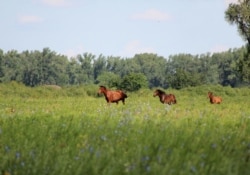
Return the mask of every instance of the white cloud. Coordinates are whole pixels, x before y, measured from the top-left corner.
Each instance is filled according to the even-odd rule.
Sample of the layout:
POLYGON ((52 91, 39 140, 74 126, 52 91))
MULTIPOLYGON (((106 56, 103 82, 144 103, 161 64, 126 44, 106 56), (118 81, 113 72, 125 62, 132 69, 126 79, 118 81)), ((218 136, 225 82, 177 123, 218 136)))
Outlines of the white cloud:
POLYGON ((44 21, 43 20, 41 17, 33 15, 22 15, 18 17, 18 21, 21 23, 36 23, 44 21))
POLYGON ((143 46, 141 42, 137 40, 134 40, 130 42, 125 46, 124 53, 121 55, 128 55, 128 57, 134 56, 135 54, 146 53, 155 53, 154 49, 150 47, 145 47, 144 44, 143 46))
POLYGON ((133 15, 132 18, 132 19, 141 20, 145 20, 160 21, 165 21, 170 20, 171 17, 168 14, 155 9, 151 9, 142 13, 138 13, 133 15))
POLYGON ((42 3, 49 6, 56 6, 54 7, 66 6, 70 5, 70 2, 66 0, 41 0, 42 3))

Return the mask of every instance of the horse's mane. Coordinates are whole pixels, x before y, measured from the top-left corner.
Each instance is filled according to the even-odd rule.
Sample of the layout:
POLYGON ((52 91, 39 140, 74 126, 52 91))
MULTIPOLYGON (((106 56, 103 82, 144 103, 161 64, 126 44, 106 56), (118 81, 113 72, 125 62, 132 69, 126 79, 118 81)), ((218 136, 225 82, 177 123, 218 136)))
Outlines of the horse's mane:
POLYGON ((209 96, 213 96, 213 92, 209 91, 208 94, 209 96))
POLYGON ((167 94, 162 90, 158 89, 155 91, 157 91, 161 94, 167 94))
MULTIPOLYGON (((117 89, 115 90, 114 91, 122 93, 125 93, 123 90, 117 89)), ((104 89, 107 90, 108 90, 105 86, 101 85, 99 87, 104 89)))
POLYGON ((105 86, 101 85, 98 87, 102 88, 107 89, 105 86))

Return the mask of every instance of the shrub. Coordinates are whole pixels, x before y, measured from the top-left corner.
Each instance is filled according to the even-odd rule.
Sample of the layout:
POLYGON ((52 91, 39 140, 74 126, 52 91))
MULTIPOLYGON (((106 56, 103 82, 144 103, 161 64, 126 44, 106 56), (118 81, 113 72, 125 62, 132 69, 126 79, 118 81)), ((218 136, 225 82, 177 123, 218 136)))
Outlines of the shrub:
POLYGON ((120 88, 128 91, 136 91, 140 89, 140 88, 144 88, 148 87, 148 82, 146 76, 141 73, 131 73, 129 74, 123 78, 123 79, 120 85, 120 88))

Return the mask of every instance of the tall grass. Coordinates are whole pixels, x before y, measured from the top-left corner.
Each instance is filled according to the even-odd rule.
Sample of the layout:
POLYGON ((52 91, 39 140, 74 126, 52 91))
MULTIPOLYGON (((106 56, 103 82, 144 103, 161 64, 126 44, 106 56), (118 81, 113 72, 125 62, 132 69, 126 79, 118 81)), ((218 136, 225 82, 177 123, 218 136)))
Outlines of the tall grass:
POLYGON ((11 174, 47 174, 51 175, 66 174, 164 174, 235 174, 246 175, 250 173, 250 119, 249 98, 250 92, 249 88, 237 89, 217 86, 188 88, 179 91, 171 90, 166 91, 176 94, 178 104, 170 106, 161 104, 158 98, 154 98, 151 90, 144 90, 134 93, 129 93, 125 105, 118 104, 107 105, 104 97, 95 97, 94 88, 88 88, 94 96, 88 96, 87 87, 66 87, 59 90, 44 87, 30 88, 13 83, 6 85, 0 84, 0 169, 11 174), (223 103, 219 105, 211 105, 206 96, 208 90, 214 91, 214 93, 223 97, 223 103))

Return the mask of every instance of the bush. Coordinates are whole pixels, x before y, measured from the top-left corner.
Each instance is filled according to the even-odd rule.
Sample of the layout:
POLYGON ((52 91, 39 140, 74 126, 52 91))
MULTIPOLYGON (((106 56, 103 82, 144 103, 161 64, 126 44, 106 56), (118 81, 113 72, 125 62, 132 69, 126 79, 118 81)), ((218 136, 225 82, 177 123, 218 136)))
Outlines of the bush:
POLYGON ((131 73, 127 75, 123 78, 123 79, 120 85, 120 88, 128 91, 137 91, 142 88, 147 88, 148 86, 148 82, 146 76, 141 73, 131 73))

